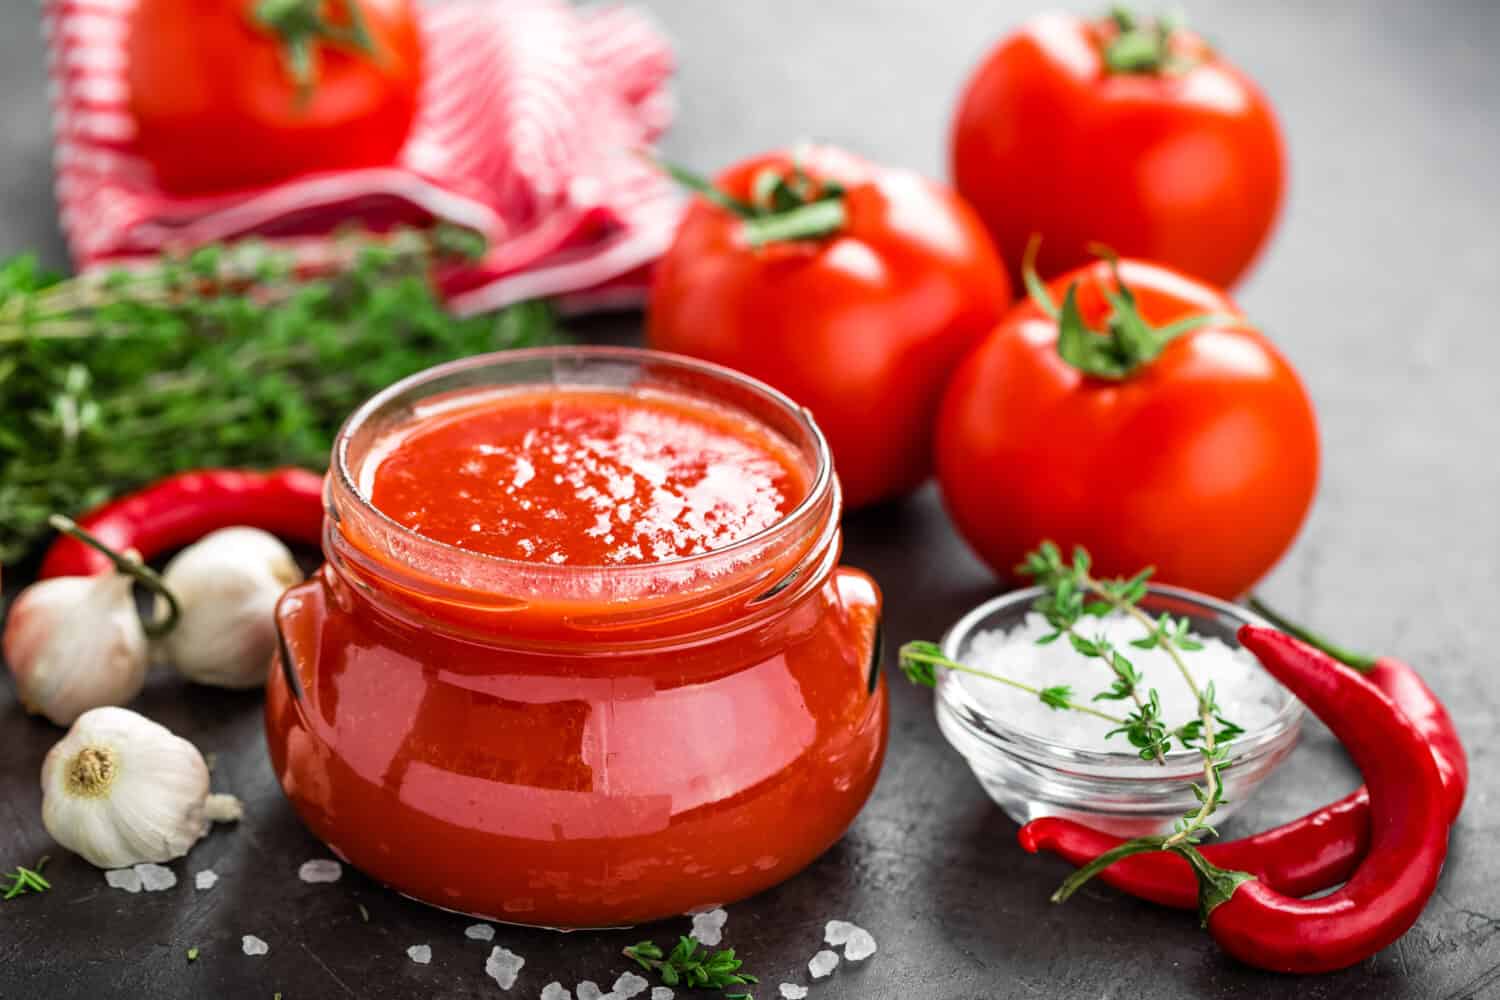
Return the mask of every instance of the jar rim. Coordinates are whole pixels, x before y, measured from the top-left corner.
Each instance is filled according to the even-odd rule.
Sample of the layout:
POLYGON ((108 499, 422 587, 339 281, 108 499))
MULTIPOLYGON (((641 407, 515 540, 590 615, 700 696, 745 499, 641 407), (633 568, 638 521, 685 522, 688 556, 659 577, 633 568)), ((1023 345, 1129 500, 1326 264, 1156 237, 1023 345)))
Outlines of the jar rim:
MULTIPOLYGON (((480 354, 430 367, 400 380, 374 394, 347 417, 335 438, 326 500, 332 522, 341 522, 344 511, 338 501, 346 501, 382 533, 400 541, 404 553, 429 556, 483 575, 512 574, 540 587, 594 575, 615 581, 690 575, 717 566, 734 565, 748 554, 772 546, 780 537, 803 537, 829 518, 824 513, 832 502, 832 521, 838 522, 838 487, 826 438, 809 411, 775 388, 734 369, 685 356, 633 346, 555 345, 480 354), (582 368, 591 364, 633 366, 641 371, 676 372, 761 402, 793 424, 806 441, 789 443, 810 465, 809 487, 796 505, 771 524, 709 551, 650 562, 622 564, 543 563, 517 559, 464 548, 430 537, 390 516, 373 503, 360 487, 360 474, 350 450, 358 434, 378 417, 423 388, 485 369, 521 368, 544 363, 582 368)), ((554 381, 534 384, 565 386, 572 384, 554 377, 554 381)), ((326 534, 340 533, 337 523, 330 523, 326 534)), ((737 407, 759 422, 765 421, 743 407, 737 407)))

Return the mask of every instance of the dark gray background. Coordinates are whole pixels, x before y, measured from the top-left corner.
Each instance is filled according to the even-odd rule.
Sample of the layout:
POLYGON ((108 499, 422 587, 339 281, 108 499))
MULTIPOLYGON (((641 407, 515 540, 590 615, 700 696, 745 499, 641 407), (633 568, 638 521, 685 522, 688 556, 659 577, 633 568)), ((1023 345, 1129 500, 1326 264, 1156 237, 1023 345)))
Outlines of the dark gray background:
MULTIPOLYGON (((1441 885, 1419 924, 1396 945, 1345 974, 1299 980, 1254 972, 1222 957, 1190 916, 1154 909, 1097 886, 1062 908, 1046 902, 1065 865, 1022 853, 1012 824, 986 798, 936 732, 927 693, 896 684, 890 754, 876 794, 847 837, 800 878, 730 910, 727 938, 766 980, 765 1000, 784 977, 803 983, 825 919, 849 918, 873 930, 880 954, 815 985, 812 998, 1182 997, 1500 997, 1500 866, 1494 854, 1499 814, 1492 777, 1497 657, 1492 604, 1500 594, 1500 335, 1494 320, 1500 250, 1496 189, 1500 173, 1500 4, 1237 2, 1192 3, 1192 19, 1265 86, 1281 112, 1292 157, 1291 199, 1270 253, 1241 292, 1243 304, 1300 367, 1319 406, 1326 457, 1320 499, 1295 549, 1262 589, 1279 603, 1352 642, 1412 659, 1448 701, 1470 748, 1475 777, 1441 885)), ((299 862, 322 853, 284 802, 265 762, 257 697, 190 691, 159 677, 137 706, 219 756, 216 782, 246 798, 250 815, 237 831, 214 835, 175 867, 185 881, 169 893, 128 896, 107 888, 98 872, 54 849, 40 826, 35 774, 57 731, 24 715, 0 685, 0 867, 53 853, 54 892, 0 905, 0 997, 15 997, 402 997, 536 996, 549 979, 610 981, 625 968, 617 950, 643 934, 499 933, 528 963, 516 991, 502 995, 480 971, 489 947, 463 940, 463 920, 396 898, 350 871, 338 886, 303 886, 294 875, 299 862), (213 892, 194 893, 190 873, 211 864, 224 878, 213 892), (240 955, 243 932, 272 942, 267 958, 240 955), (435 950, 431 967, 413 966, 404 948, 425 941, 435 950), (196 944, 203 957, 187 966, 182 952, 196 944)), ((1028 13, 1029 3, 900 3, 889 0, 737 3, 653 2, 681 51, 680 118, 665 147, 673 157, 705 168, 800 137, 833 141, 885 160, 943 174, 946 120, 960 81, 987 44, 1028 13)), ((996 586, 951 531, 930 488, 910 503, 850 518, 846 560, 874 572, 887 591, 892 641, 934 636, 996 586)), ((0 17, 0 254, 35 248, 52 264, 65 260, 53 216, 37 4, 6 0, 0 17)), ((1358 776, 1318 726, 1231 832, 1288 818, 1355 786, 1358 776)), ((584 336, 631 338, 635 318, 588 322, 584 336)), ((660 938, 687 929, 684 920, 649 929, 660 938)))

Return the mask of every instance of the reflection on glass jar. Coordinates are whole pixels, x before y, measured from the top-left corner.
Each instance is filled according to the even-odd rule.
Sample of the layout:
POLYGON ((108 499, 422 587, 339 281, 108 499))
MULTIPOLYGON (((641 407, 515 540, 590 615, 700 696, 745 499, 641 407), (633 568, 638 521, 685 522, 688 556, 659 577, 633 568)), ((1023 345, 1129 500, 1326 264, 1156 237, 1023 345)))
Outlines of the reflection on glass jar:
POLYGON ((886 744, 886 692, 877 672, 880 595, 867 575, 840 566, 839 498, 824 442, 806 414, 766 387, 726 370, 642 350, 557 347, 477 358, 431 370, 384 391, 353 415, 339 437, 327 488, 326 566, 284 597, 277 614, 283 643, 267 698, 268 737, 275 771, 304 822, 342 858, 393 888, 436 905, 502 920, 556 927, 607 926, 640 922, 734 900, 767 888, 803 868, 842 834, 872 790, 886 744), (433 400, 476 391, 536 391, 538 387, 689 397, 753 421, 787 445, 806 475, 805 494, 772 526, 697 555, 623 565, 562 565, 498 558, 428 538, 380 512, 358 486, 392 434, 423 420, 433 400))

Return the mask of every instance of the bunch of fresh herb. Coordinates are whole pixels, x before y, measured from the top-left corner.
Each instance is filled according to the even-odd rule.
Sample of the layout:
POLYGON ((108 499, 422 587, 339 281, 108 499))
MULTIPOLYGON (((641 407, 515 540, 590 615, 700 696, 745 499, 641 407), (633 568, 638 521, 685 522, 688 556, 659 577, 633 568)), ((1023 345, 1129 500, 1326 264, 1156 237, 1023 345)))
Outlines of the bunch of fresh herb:
POLYGON ((21 559, 43 536, 51 512, 76 513, 127 489, 187 468, 216 466, 326 465, 332 438, 346 414, 377 389, 432 364, 486 351, 545 343, 553 336, 549 309, 533 302, 493 314, 459 319, 446 311, 429 282, 433 265, 483 249, 470 232, 441 226, 430 230, 399 230, 387 235, 349 234, 334 239, 316 259, 297 257, 248 240, 161 258, 147 265, 61 280, 24 255, 0 264, 0 529, 0 563, 21 559))
POLYGON ((10 883, 0 895, 0 899, 8 901, 20 895, 45 892, 51 888, 50 882, 40 874, 50 859, 44 855, 33 868, 18 866, 15 871, 0 874, 0 878, 7 879, 10 883))
POLYGON ((1182 654, 1203 648, 1190 634, 1188 620, 1164 615, 1154 620, 1137 606, 1147 593, 1150 567, 1127 579, 1101 580, 1090 575, 1091 560, 1084 548, 1075 548, 1071 563, 1064 560, 1058 547, 1049 541, 1027 555, 1017 570, 1043 588, 1034 606, 1054 630, 1036 641, 1043 645, 1066 637, 1081 657, 1099 660, 1112 671, 1112 686, 1094 696, 1093 701, 1130 701, 1135 709, 1123 717, 1075 701, 1069 684, 1039 688, 993 673, 976 670, 946 658, 936 644, 924 641, 908 642, 900 651, 900 666, 911 682, 934 687, 938 669, 953 670, 1003 683, 1031 694, 1053 709, 1083 712, 1116 724, 1109 736, 1123 735, 1142 758, 1162 763, 1174 740, 1183 748, 1196 749, 1203 760, 1203 783, 1192 786, 1199 805, 1176 821, 1172 834, 1130 839, 1069 876, 1053 898, 1061 902, 1102 869, 1128 855, 1193 845, 1216 833, 1208 821, 1224 800, 1223 770, 1228 766, 1228 745, 1243 729, 1224 717, 1216 701, 1213 683, 1199 687, 1186 665, 1182 654), (1090 636, 1081 631, 1084 619, 1121 613, 1140 623, 1144 634, 1130 643, 1134 648, 1163 650, 1171 659, 1193 696, 1199 712, 1196 718, 1170 731, 1161 715, 1159 693, 1154 689, 1142 690, 1142 677, 1128 658, 1102 635, 1090 636))
MULTIPOLYGON (((759 983, 757 977, 739 971, 743 964, 732 948, 709 953, 693 938, 683 935, 669 953, 664 951, 650 939, 625 948, 622 952, 648 972, 655 972, 667 987, 681 986, 698 989, 725 989, 759 983)), ((725 1000, 753 1000, 752 995, 744 990, 724 993, 725 1000)))

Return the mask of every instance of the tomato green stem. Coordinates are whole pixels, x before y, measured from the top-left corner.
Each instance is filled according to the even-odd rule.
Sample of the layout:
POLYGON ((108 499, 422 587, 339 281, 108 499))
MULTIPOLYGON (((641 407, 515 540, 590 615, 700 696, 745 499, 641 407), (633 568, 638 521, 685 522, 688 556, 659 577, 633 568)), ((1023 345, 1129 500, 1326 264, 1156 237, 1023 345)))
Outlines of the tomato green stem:
POLYGON ((300 102, 305 103, 311 96, 317 82, 316 48, 320 43, 333 45, 370 56, 377 55, 358 0, 343 0, 349 23, 336 24, 328 20, 324 10, 327 0, 257 0, 250 13, 252 23, 279 38, 288 72, 297 87, 300 102))
POLYGON ((752 199, 747 201, 730 194, 706 178, 686 168, 646 156, 647 160, 677 183, 743 220, 743 231, 748 243, 757 247, 773 242, 823 239, 839 231, 847 224, 843 186, 833 181, 816 182, 795 162, 789 172, 775 166, 767 166, 752 178, 752 199))
POLYGON ((842 229, 847 220, 843 200, 837 199, 811 202, 783 212, 746 220, 744 230, 747 240, 753 245, 758 246, 771 242, 822 238, 842 229))
POLYGON ((1077 280, 1067 286, 1061 308, 1055 304, 1048 289, 1035 272, 1034 262, 1039 240, 1033 236, 1023 261, 1023 278, 1031 300, 1058 325, 1057 351, 1064 361, 1081 371, 1098 378, 1119 381, 1129 378, 1139 369, 1153 362, 1175 338, 1198 328, 1215 323, 1231 323, 1234 318, 1210 314, 1191 315, 1159 327, 1150 326, 1141 314, 1134 294, 1122 278, 1117 255, 1107 247, 1093 244, 1092 251, 1107 262, 1113 279, 1113 288, 1103 288, 1103 294, 1111 308, 1104 330, 1095 330, 1086 323, 1077 302, 1077 280))
POLYGON ((1182 27, 1181 17, 1170 14, 1150 19, 1141 19, 1127 5, 1114 5, 1108 14, 1116 33, 1103 49, 1104 63, 1110 73, 1152 75, 1167 72, 1183 72, 1194 64, 1173 53, 1172 34, 1182 27))

